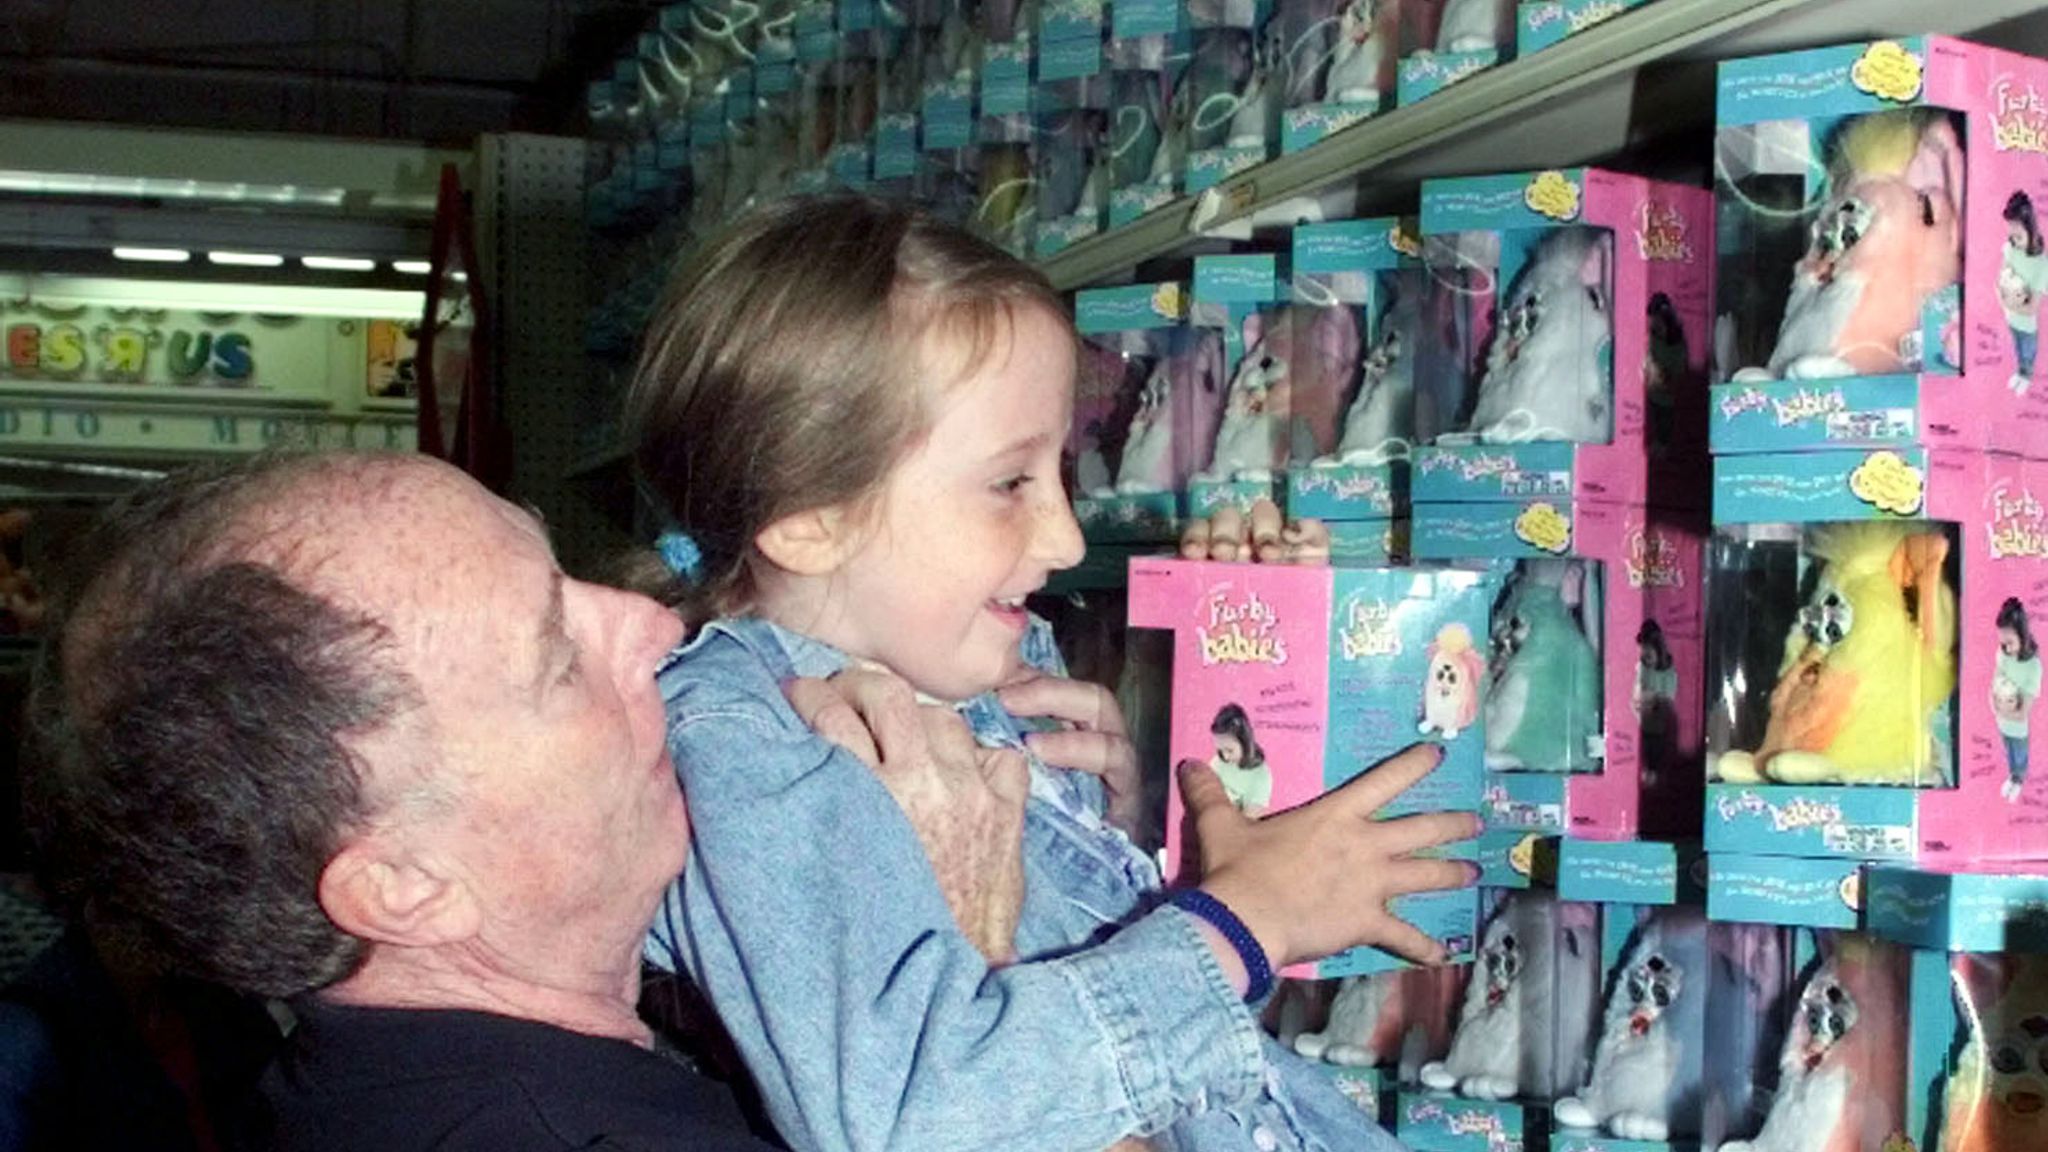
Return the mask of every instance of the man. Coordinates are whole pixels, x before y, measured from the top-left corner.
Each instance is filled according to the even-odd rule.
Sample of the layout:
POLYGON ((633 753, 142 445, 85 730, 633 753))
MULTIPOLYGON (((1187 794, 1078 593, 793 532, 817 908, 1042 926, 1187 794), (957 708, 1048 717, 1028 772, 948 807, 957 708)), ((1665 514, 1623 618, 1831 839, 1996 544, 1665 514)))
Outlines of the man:
MULTIPOLYGON (((42 845, 91 925, 181 972, 293 1004, 298 1030, 263 1084, 269 1127, 257 1139, 288 1148, 744 1148, 756 1145, 726 1092, 663 1054, 635 1013, 642 938, 687 849, 688 821, 667 752, 654 672, 682 634, 678 620, 648 599, 564 577, 537 520, 439 462, 419 457, 318 455, 275 458, 175 477, 117 506, 84 544, 98 571, 68 591, 38 712, 48 762, 33 784, 42 845)), ((894 678, 859 674, 791 688, 801 714, 877 767, 936 856, 959 844, 972 865, 947 894, 962 923, 1001 921, 1020 897, 1021 763, 974 746, 950 711, 917 707, 894 678)), ((1342 858, 1363 814, 1428 770, 1428 757, 1398 761, 1345 801, 1249 826, 1207 785, 1189 795, 1211 868, 1281 882, 1309 855, 1342 858)), ((1353 922, 1384 924, 1383 897, 1370 885, 1353 922)), ((1325 893, 1285 896, 1278 927, 1325 893)))

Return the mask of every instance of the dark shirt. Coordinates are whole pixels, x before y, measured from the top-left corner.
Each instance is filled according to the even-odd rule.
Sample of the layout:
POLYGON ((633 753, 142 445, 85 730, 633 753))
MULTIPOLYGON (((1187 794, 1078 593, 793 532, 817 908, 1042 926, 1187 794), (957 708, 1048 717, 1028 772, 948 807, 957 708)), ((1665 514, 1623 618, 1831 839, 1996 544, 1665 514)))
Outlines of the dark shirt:
POLYGON ((256 1142, 288 1152, 407 1152, 414 1149, 598 1149, 761 1150, 726 1088, 670 1057, 620 1040, 588 1036, 553 1026, 480 1012, 359 1008, 304 1001, 294 1005, 300 1024, 260 1085, 267 1114, 257 1123, 256 1142))

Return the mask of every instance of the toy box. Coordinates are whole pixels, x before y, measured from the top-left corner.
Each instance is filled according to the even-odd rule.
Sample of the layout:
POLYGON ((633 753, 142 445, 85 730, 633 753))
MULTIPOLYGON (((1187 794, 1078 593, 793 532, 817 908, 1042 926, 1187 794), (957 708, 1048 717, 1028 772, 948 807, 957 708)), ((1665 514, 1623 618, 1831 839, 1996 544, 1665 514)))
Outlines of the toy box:
POLYGON ((2041 292, 2048 289, 2048 245, 2037 208, 2048 193, 2048 63, 1949 39, 1931 37, 1848 45, 1724 63, 1720 68, 1716 170, 1721 219, 1719 242, 1721 342, 1716 358, 1735 383, 1715 408, 1715 451, 1914 444, 1998 449, 2039 456, 2048 437, 2048 392, 2034 381, 2041 292))
POLYGON ((979 46, 970 0, 917 0, 921 136, 919 145, 928 152, 948 152, 970 146, 974 134, 974 101, 979 71, 979 46))
POLYGON ((2041 855, 2048 797, 2027 780, 2041 680, 2036 621, 2048 610, 2048 522, 2040 499, 2048 491, 2042 465, 2012 457, 1917 448, 1718 457, 1709 572, 1707 845, 1711 851, 1914 861, 1951 866, 2041 855))
POLYGON ((1523 504, 1415 505, 1412 549, 1417 560, 1487 559, 1505 566, 1506 576, 1495 610, 1486 698, 1488 768, 1484 812, 1489 826, 1597 839, 1683 838, 1697 834, 1704 627, 1701 614, 1702 532, 1690 513, 1605 504, 1534 501, 1523 504))
POLYGON ((927 55, 939 56, 938 42, 942 29, 936 22, 940 14, 932 4, 909 4, 903 10, 908 22, 879 21, 870 38, 875 52, 877 103, 872 152, 872 175, 876 184, 885 188, 905 187, 917 175, 920 158, 920 115, 922 107, 922 69, 927 55))
POLYGON ((1089 65, 1091 53, 1096 71, 1041 83, 1034 95, 1035 111, 1033 250, 1038 259, 1048 257, 1101 231, 1107 208, 1109 77, 1100 71, 1102 47, 1099 40, 1078 40, 1046 45, 1043 66, 1057 60, 1077 68, 1089 65), (1087 52, 1068 52, 1075 47, 1087 52))
POLYGON ((1342 129, 1393 107, 1396 88, 1402 0, 1280 0, 1275 18, 1280 26, 1280 41, 1289 47, 1285 55, 1287 84, 1282 115, 1281 152, 1297 152, 1342 129))
POLYGON ((1462 999, 1471 964, 1405 968, 1326 981, 1290 981, 1282 992, 1276 1039, 1315 1064, 1341 1091, 1386 1127, 1395 1127, 1394 1106, 1402 1083, 1416 1083, 1422 1065, 1445 1058, 1458 1005, 1462 999))
POLYGON ((1184 190, 1197 193, 1270 158, 1276 150, 1286 83, 1287 47, 1279 38, 1280 22, 1272 16, 1272 0, 1245 0, 1194 13, 1189 63, 1181 81, 1186 93, 1176 92, 1177 113, 1186 116, 1184 190))
POLYGON ((1598 842, 1562 840, 1557 888, 1560 899, 1592 903, 1598 916, 1602 1008, 1592 1015, 1590 1032, 1557 1031, 1558 1063, 1577 1072, 1576 1087, 1552 1109, 1551 1152, 1669 1152, 1674 1149, 1717 1148, 1754 1104, 1755 1088, 1778 1053, 1779 1037, 1768 1033, 1768 1020, 1790 990, 1790 933, 1771 925, 1709 922, 1700 906, 1706 868, 1696 848, 1649 842, 1598 842))
POLYGON ((1401 55, 1398 67, 1397 103, 1406 107, 1469 76, 1513 57, 1516 38, 1514 0, 1404 0, 1401 9, 1401 55))
POLYGON ((1490 1152, 1499 1148, 1542 1148, 1548 1136, 1551 1103, 1574 1092, 1583 1081, 1583 1059, 1555 1042, 1560 1037, 1592 1036, 1602 971, 1599 914, 1595 905, 1561 900, 1556 893, 1534 887, 1523 890, 1482 889, 1486 906, 1479 944, 1462 992, 1452 1007, 1450 1034, 1443 1058, 1423 1063, 1413 1078, 1404 1080, 1396 1102, 1396 1133, 1403 1143, 1417 1152, 1490 1152))
POLYGON ((1226 505, 1246 509, 1259 498, 1279 500, 1281 479, 1295 444, 1306 436, 1305 417, 1317 413, 1327 421, 1335 402, 1336 377, 1298 343, 1292 310, 1282 302, 1280 265, 1272 253, 1196 257, 1189 324, 1221 336, 1223 376, 1228 382, 1214 434, 1198 457, 1204 463, 1188 484, 1189 515, 1204 516, 1226 505))
POLYGON ((1872 867, 1868 879, 1868 919, 1871 932, 1916 948, 1909 1053, 1910 1111, 1907 1130, 1923 1147, 1959 1152, 1987 1152, 2048 1146, 2048 1001, 2048 875, 2038 863, 2009 871, 1975 874, 1933 873, 1898 867, 1872 867))
POLYGON ((1425 443, 1413 462, 1416 501, 1503 500, 1572 495, 1617 503, 1699 506, 1705 495, 1704 433, 1697 423, 1705 388, 1711 273, 1712 197, 1706 192, 1592 168, 1424 182, 1421 220, 1433 291, 1425 303, 1426 341, 1418 351, 1417 427, 1425 443))
POLYGON ((1294 229, 1292 248, 1295 377, 1313 385, 1303 390, 1305 403, 1332 398, 1333 404, 1303 412, 1313 447, 1313 459, 1297 463, 1288 476, 1287 505, 1290 516, 1336 522, 1389 520, 1406 512, 1407 460, 1414 438, 1414 356, 1425 286, 1414 220, 1385 218, 1304 225, 1294 229))
POLYGON ((855 190, 867 188, 873 179, 874 146, 880 94, 877 61, 879 34, 873 0, 837 0, 838 49, 833 63, 835 123, 833 144, 826 161, 833 184, 855 190))
POLYGON ((1551 46, 1600 24, 1644 3, 1649 0, 1523 0, 1516 8, 1516 57, 1522 57, 1551 46))
POLYGON ((1076 517, 1088 542, 1165 542, 1178 538, 1182 494, 1190 477, 1207 462, 1204 456, 1220 416, 1223 381, 1221 334, 1186 327, 1187 297, 1180 283, 1163 283, 1079 291, 1075 298, 1076 326, 1083 339, 1070 439, 1063 456, 1076 517))
MULTIPOLYGON (((1477 729, 1478 638, 1485 632, 1491 589, 1487 572, 1467 570, 1303 568, 1139 558, 1130 569, 1130 625, 1171 630, 1175 637, 1169 762, 1200 761, 1214 767, 1237 806, 1254 816, 1306 802, 1421 739, 1443 743, 1443 763, 1381 814, 1475 810, 1483 736, 1477 729)), ((1453 958, 1470 956, 1476 922, 1476 890, 1465 889, 1400 898, 1392 910, 1444 944, 1453 958)), ((1382 970, 1403 963, 1385 952, 1356 948, 1291 975, 1344 976, 1382 970)), ((1177 793, 1169 798, 1166 847, 1169 873, 1178 859, 1180 813, 1177 793)))
POLYGON ((1112 6, 1112 35, 1107 51, 1111 91, 1108 224, 1117 228, 1177 198, 1185 163, 1186 119, 1192 93, 1180 87, 1191 54, 1183 7, 1168 0, 1126 0, 1112 6))

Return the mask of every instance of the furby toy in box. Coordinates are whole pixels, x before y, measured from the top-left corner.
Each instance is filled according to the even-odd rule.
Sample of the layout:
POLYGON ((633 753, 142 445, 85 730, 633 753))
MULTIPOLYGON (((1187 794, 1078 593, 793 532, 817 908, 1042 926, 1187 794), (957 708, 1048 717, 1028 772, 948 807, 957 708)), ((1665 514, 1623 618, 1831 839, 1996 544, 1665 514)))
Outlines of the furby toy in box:
POLYGON ((1397 103, 1403 108, 1513 56, 1516 42, 1515 0, 1403 0, 1400 13, 1401 54, 1397 69, 1397 103))
POLYGON ((1281 147, 1283 154, 1299 151, 1342 129, 1392 108, 1396 96, 1402 0, 1280 0, 1277 16, 1286 50, 1288 85, 1283 113, 1281 147))
POLYGON ((1518 58, 1549 47, 1618 16, 1649 0, 1521 0, 1516 11, 1516 54, 1518 58))
POLYGON ((1294 229, 1292 257, 1296 358, 1327 383, 1316 390, 1335 398, 1329 417, 1313 423, 1313 455, 1289 471, 1286 503, 1290 517, 1319 519, 1331 524, 1388 524, 1407 512, 1407 465, 1415 436, 1416 343, 1425 283, 1414 219, 1384 218, 1303 225, 1294 229))
POLYGON ((1933 872, 1896 866, 1872 867, 1867 880, 1869 929, 1875 934, 1916 948, 1908 1059, 1911 1109, 1907 1129, 1921 1147, 1952 1152, 2005 1152, 2048 1147, 2048 867, 2036 862, 1978 872, 1933 872))
POLYGON ((1791 991, 1791 933, 1775 925, 1711 922, 1700 905, 1706 864, 1695 848, 1662 843, 1565 840, 1561 846, 1557 886, 1560 899, 1590 904, 1597 919, 1603 999, 1589 1030, 1556 1029, 1549 1036, 1559 1065, 1577 1071, 1577 1083, 1552 1109, 1550 1152, 1666 1152, 1712 1147, 1747 1124, 1742 1119, 1757 1108, 1756 1090, 1777 1055, 1781 1036, 1770 1034, 1769 1021, 1791 991))
POLYGON ((2048 389, 2035 381, 2042 294, 2048 291, 2048 238, 2041 221, 2048 169, 2048 63, 1956 40, 1928 37, 1839 46, 1724 63, 1720 68, 1716 168, 1721 223, 1716 361, 1730 377, 1713 400, 1712 443, 1717 453, 1911 445, 1988 448, 2039 457, 2048 450, 2048 389))
POLYGON ((1413 461, 1413 498, 1421 502, 1514 501, 1543 497, 1696 508, 1704 501, 1704 433, 1698 424, 1705 387, 1711 273, 1712 200, 1708 192, 1595 169, 1576 169, 1424 182, 1422 206, 1425 258, 1438 289, 1424 305, 1424 379, 1418 381, 1418 422, 1426 442, 1413 461))
POLYGON ((1192 106, 1192 89, 1182 83, 1190 53, 1184 8, 1170 0, 1126 0, 1111 7, 1112 34, 1106 50, 1110 80, 1108 225, 1119 228, 1178 197, 1185 165, 1188 121, 1192 106))
POLYGON ((1271 0, 1239 0, 1235 2, 1192 7, 1191 55, 1181 82, 1187 87, 1184 187, 1190 193, 1203 191, 1272 157, 1277 149, 1288 64, 1279 21, 1273 17, 1271 0))
POLYGON ((1712 852, 1917 862, 1946 867, 2038 857, 2048 836, 2048 797, 2027 776, 2041 743, 2032 732, 2041 683, 2037 622, 2048 609, 2048 479, 2042 464, 2009 456, 1913 448, 1718 457, 1714 523, 1708 571, 1709 672, 1707 846, 1712 852))
POLYGON ((1182 284, 1167 282, 1077 292, 1075 325, 1083 338, 1073 420, 1064 457, 1077 520, 1090 543, 1166 543, 1178 537, 1182 495, 1189 477, 1207 462, 1205 453, 1221 415, 1224 380, 1222 342, 1219 333, 1194 331, 1186 326, 1187 297, 1182 284))
POLYGON ((1696 513, 1600 503, 1534 500, 1521 503, 1415 504, 1412 546, 1417 560, 1488 560, 1504 566, 1505 578, 1494 609, 1483 704, 1486 717, 1486 818, 1489 828, 1600 839, 1679 839, 1698 835, 1703 684, 1702 533, 1696 513))
MULTIPOLYGON (((1477 809, 1483 740, 1478 698, 1492 576, 1476 569, 1311 568, 1134 558, 1129 571, 1130 626, 1173 632, 1170 761, 1209 764, 1238 808, 1255 817, 1308 802, 1417 741, 1438 741, 1444 750, 1441 766, 1382 811, 1381 816, 1477 809)), ((1454 959, 1471 955, 1476 926, 1477 890, 1464 889, 1399 898, 1391 910, 1443 944, 1454 959)), ((1384 952, 1360 947, 1286 975, 1334 977, 1398 968, 1403 962, 1384 952)), ((1173 872, 1181 852, 1179 799, 1168 799, 1167 870, 1173 872)))
POLYGON ((1323 368, 1323 357, 1298 339, 1291 308, 1282 301, 1280 264, 1273 254, 1250 253, 1196 257, 1189 326, 1221 340, 1224 378, 1228 381, 1221 415, 1211 440, 1199 454, 1205 463, 1188 482, 1188 514, 1205 517, 1226 506, 1246 512, 1259 498, 1278 501, 1282 477, 1299 444, 1312 444, 1311 417, 1332 424, 1336 382, 1323 368))

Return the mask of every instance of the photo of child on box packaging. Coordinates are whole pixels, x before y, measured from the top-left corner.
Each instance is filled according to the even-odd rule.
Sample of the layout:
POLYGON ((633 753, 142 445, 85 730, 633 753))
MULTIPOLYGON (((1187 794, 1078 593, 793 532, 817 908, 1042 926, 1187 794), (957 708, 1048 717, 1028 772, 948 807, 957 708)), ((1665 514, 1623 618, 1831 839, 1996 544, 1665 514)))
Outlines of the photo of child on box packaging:
POLYGON ((2015 394, 2024 394, 2030 388, 2038 346, 2038 318, 2040 294, 2048 287, 2048 242, 2044 242, 2032 200, 2025 191, 2015 190, 2007 201, 2002 215, 2009 233, 1998 281, 1999 299, 2006 312, 2013 339, 2016 365, 2010 384, 2015 394))
POLYGON ((2028 770, 2029 714, 2041 691, 2042 672, 2038 649, 2023 603, 2016 597, 2004 600, 1996 618, 1999 652, 1990 700, 2006 750, 2010 776, 2001 793, 2009 803, 2018 800, 2028 770))
POLYGON ((1272 775, 1265 762, 1264 753, 1256 741, 1248 715, 1242 706, 1234 702, 1225 705, 1217 712, 1210 729, 1215 742, 1215 754, 1210 763, 1233 804, 1248 816, 1256 818, 1262 815, 1272 806, 1272 775))

